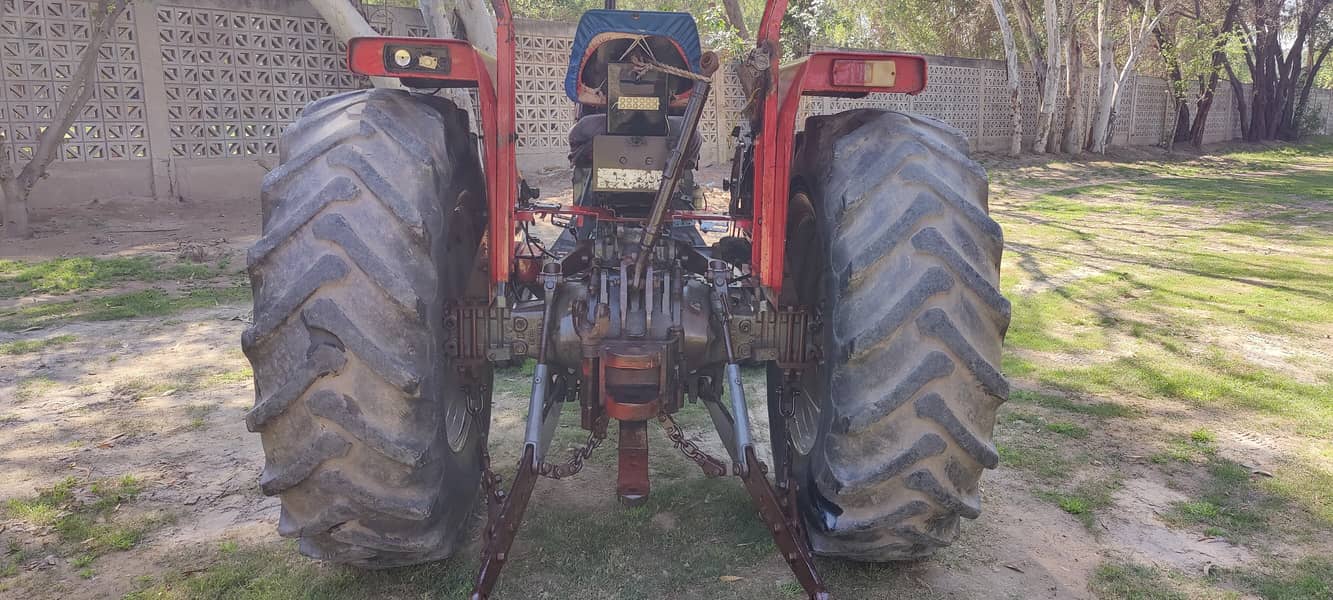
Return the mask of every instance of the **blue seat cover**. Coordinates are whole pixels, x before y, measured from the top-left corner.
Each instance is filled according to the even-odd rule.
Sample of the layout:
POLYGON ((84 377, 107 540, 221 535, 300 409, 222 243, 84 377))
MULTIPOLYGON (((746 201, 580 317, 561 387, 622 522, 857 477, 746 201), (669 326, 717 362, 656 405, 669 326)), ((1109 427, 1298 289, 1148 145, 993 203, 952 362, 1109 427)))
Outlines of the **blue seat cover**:
POLYGON ((579 22, 573 44, 565 84, 566 95, 573 101, 578 102, 578 82, 583 60, 589 45, 596 36, 607 32, 660 36, 672 39, 682 49, 692 71, 699 74, 701 50, 696 23, 693 17, 687 13, 647 11, 631 11, 595 9, 585 12, 579 22))

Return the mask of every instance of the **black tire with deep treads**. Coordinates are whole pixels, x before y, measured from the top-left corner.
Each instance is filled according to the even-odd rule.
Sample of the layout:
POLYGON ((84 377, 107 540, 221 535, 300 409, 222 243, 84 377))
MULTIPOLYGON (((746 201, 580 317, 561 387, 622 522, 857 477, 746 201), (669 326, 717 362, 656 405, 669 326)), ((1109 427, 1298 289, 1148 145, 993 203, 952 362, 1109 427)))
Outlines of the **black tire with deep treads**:
MULTIPOLYGON (((265 495, 281 495, 280 534, 300 538, 303 554, 372 569, 443 559, 455 550, 478 493, 483 417, 467 415, 468 395, 444 357, 444 306, 462 293, 474 263, 485 221, 483 180, 463 113, 446 100, 394 90, 366 90, 332 96, 312 103, 281 138, 280 165, 266 176, 262 187, 263 234, 247 255, 254 296, 254 321, 241 340, 256 376, 256 403, 246 418, 249 429, 261 433, 266 463, 259 483, 265 495)), ((487 370, 472 391, 484 395, 491 375, 487 370)))
POLYGON ((998 367, 1011 307, 998 291, 998 274, 1003 241, 999 225, 988 216, 986 173, 968 154, 967 140, 956 129, 929 117, 877 110, 858 110, 809 119, 796 163, 805 167, 799 185, 812 198, 821 254, 825 342, 819 436, 808 456, 796 463, 806 487, 801 497, 814 551, 824 555, 872 561, 923 558, 958 537, 959 517, 974 518, 980 513, 979 482, 983 470, 997 465, 998 456, 991 440, 997 407, 1007 398, 1008 386, 998 367))

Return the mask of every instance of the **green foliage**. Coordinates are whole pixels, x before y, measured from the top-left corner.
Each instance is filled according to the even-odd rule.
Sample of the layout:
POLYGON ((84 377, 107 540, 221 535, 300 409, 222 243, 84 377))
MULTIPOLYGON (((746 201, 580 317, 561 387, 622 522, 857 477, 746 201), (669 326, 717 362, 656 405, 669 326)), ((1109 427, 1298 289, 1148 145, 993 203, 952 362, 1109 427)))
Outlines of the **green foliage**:
POLYGON ((0 355, 17 355, 38 352, 66 344, 72 342, 76 339, 74 335, 60 335, 42 339, 30 340, 21 340, 0 344, 0 355))
POLYGON ((153 282, 167 280, 197 280, 216 277, 220 272, 212 267, 190 263, 173 264, 147 256, 104 258, 80 257, 59 258, 35 263, 0 260, 0 298, 10 298, 36 294, 58 294, 106 288, 127 281, 153 282))
POLYGON ((1020 389, 1013 389, 1010 395, 1010 401, 1019 403, 1036 405, 1063 411, 1105 418, 1117 417, 1122 418, 1131 418, 1139 415, 1132 407, 1114 402, 1107 401, 1089 402, 1081 402, 1062 395, 1055 395, 1020 389))
POLYGON ((1073 473, 1075 465, 1057 446, 1044 442, 1018 438, 995 446, 1002 466, 1026 471, 1043 480, 1062 480, 1067 478, 1073 473))
POLYGON ((1236 579, 1246 588, 1265 600, 1297 600, 1333 598, 1333 562, 1325 556, 1307 558, 1292 564, 1279 564, 1260 571, 1241 572, 1236 579))
POLYGON ((1075 438, 1082 438, 1088 436, 1088 429, 1073 423, 1063 422, 1051 422, 1046 425, 1047 430, 1059 434, 1075 438))
MULTIPOLYGON (((592 589, 601 597, 633 599, 666 598, 711 598, 735 600, 786 596, 771 578, 748 577, 735 583, 718 581, 721 575, 754 573, 771 562, 775 547, 744 492, 734 481, 701 479, 693 476, 677 480, 658 479, 646 505, 627 510, 615 505, 610 497, 602 497, 607 504, 585 512, 530 511, 522 529, 523 544, 501 578, 495 597, 520 597, 538 588, 551 598, 586 598, 592 589), (661 560, 666 555, 683 560, 661 560)), ((252 546, 225 542, 215 551, 208 554, 203 571, 165 576, 125 597, 132 600, 214 598, 280 599, 295 598, 318 599, 398 597, 467 598, 477 564, 475 554, 462 551, 452 559, 409 568, 374 572, 323 564, 300 557, 293 545, 252 546)))
POLYGON ((754 40, 746 40, 741 37, 738 30, 729 23, 727 19, 725 9, 721 3, 710 4, 702 13, 696 14, 701 40, 701 44, 704 48, 716 51, 723 59, 738 60, 743 58, 748 50, 754 46, 754 40))
POLYGON ((8 312, 0 312, 0 330, 21 330, 29 327, 44 326, 62 322, 79 320, 100 321, 173 314, 184 310, 244 302, 250 299, 249 286, 215 288, 211 287, 193 289, 183 294, 172 293, 156 288, 95 298, 85 298, 67 301, 32 303, 8 312))
MULTIPOLYGON (((782 31, 787 58, 794 58, 813 47, 839 47, 896 50, 946 55, 1001 58, 1002 51, 988 4, 969 0, 792 0, 789 4, 782 31)), ((740 2, 752 39, 740 39, 726 21, 722 3, 715 0, 620 0, 617 8, 631 10, 660 10, 686 12, 696 17, 703 46, 731 57, 741 56, 752 47, 764 7, 763 0, 744 0, 740 2)), ((519 0, 511 5, 516 17, 574 22, 587 10, 602 7, 603 3, 596 0, 519 0)))
POLYGON ((87 567, 99 554, 109 551, 124 551, 134 547, 152 524, 153 520, 140 520, 125 522, 115 519, 116 509, 123 504, 131 502, 143 491, 143 483, 132 475, 125 475, 117 479, 100 479, 83 485, 73 477, 67 478, 46 489, 40 491, 36 497, 25 499, 12 499, 6 502, 4 512, 7 517, 23 521, 36 526, 52 527, 58 537, 61 551, 80 552, 71 563, 77 568, 87 567), (81 500, 75 495, 76 489, 85 492, 92 500, 81 500))
POLYGON ((1319 107, 1313 104, 1308 104, 1295 116, 1297 137, 1302 139, 1319 133, 1323 131, 1326 123, 1326 117, 1322 112, 1319 107))
POLYGON ((1157 568, 1129 562, 1114 561, 1102 564, 1097 568, 1090 586, 1099 598, 1125 600, 1188 600, 1190 596, 1176 588, 1170 581, 1165 572, 1157 568))
POLYGON ((1065 512, 1076 517, 1087 529, 1096 533, 1096 512, 1113 504, 1112 494, 1121 486, 1120 480, 1114 477, 1088 479, 1068 490, 1038 491, 1037 496, 1055 503, 1065 512))
MULTIPOLYGON (((1227 51, 1232 48, 1240 48, 1244 38, 1236 31, 1217 34, 1215 30, 1220 27, 1220 14, 1217 22, 1207 16, 1203 19, 1178 18, 1168 27, 1170 43, 1159 49, 1161 59, 1169 67, 1174 64, 1181 71, 1182 81, 1169 83, 1175 87, 1171 90, 1183 99, 1201 93, 1202 81, 1214 73, 1212 55, 1217 50, 1227 51)), ((1220 82, 1216 93, 1228 93, 1226 82, 1220 82)), ((1224 68, 1219 65, 1218 72, 1224 68)))
POLYGON ((1213 457, 1208 464, 1208 477, 1200 497, 1174 504, 1171 511, 1164 515, 1169 522, 1178 525, 1203 525, 1208 535, 1233 539, 1243 539, 1256 533, 1268 530, 1271 518, 1290 506, 1290 500, 1277 495, 1254 481, 1249 469, 1229 460, 1213 457))

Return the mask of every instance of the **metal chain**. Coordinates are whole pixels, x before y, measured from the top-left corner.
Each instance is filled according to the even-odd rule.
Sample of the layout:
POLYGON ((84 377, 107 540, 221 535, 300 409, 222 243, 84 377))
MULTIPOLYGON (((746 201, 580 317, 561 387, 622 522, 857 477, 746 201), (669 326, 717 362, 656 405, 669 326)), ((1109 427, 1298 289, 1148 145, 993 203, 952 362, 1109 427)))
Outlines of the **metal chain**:
POLYGON ((551 479, 560 479, 572 476, 580 472, 584 465, 584 461, 589 458, 594 450, 601 445, 604 438, 598 436, 597 432, 592 432, 583 446, 575 452, 567 462, 559 465, 543 462, 539 465, 538 474, 551 479))
POLYGON ((716 477, 724 476, 728 473, 725 464, 705 452, 692 442, 686 439, 683 431, 675 421, 667 414, 659 414, 658 421, 675 447, 701 467, 707 476, 716 477))

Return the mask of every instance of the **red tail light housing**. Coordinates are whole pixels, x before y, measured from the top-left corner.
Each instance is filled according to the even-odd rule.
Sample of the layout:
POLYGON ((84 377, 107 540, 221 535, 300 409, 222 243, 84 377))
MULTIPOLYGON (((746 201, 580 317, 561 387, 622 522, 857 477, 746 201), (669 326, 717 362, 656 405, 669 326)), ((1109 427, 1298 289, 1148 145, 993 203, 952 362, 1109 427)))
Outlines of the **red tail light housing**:
POLYGON ((407 79, 424 87, 431 82, 442 87, 474 87, 481 79, 481 72, 491 70, 483 55, 467 42, 461 40, 406 37, 357 37, 348 42, 348 62, 350 70, 358 74, 376 77, 397 77, 407 79))

